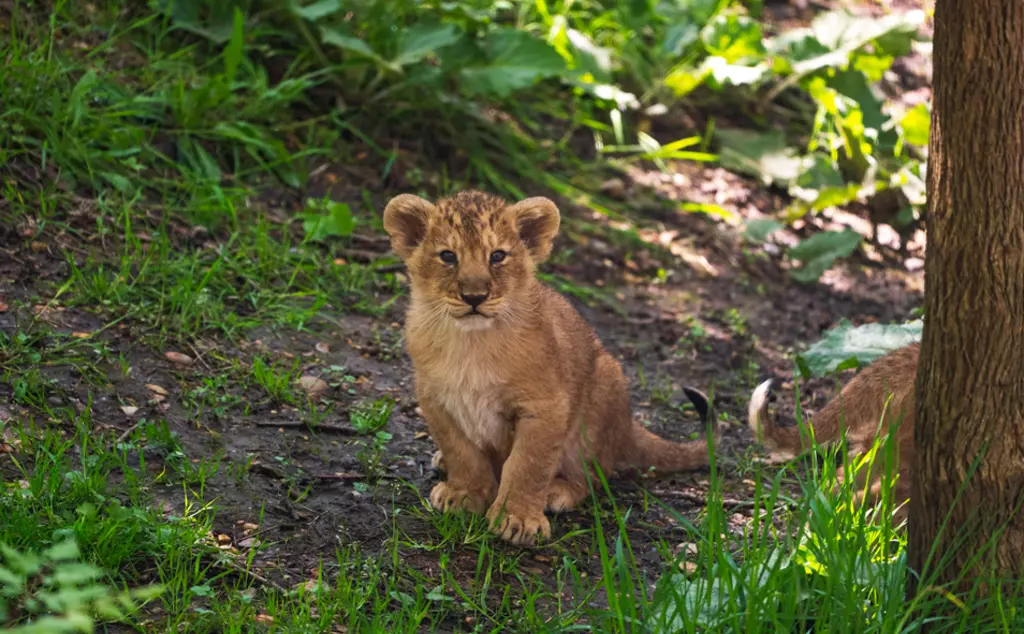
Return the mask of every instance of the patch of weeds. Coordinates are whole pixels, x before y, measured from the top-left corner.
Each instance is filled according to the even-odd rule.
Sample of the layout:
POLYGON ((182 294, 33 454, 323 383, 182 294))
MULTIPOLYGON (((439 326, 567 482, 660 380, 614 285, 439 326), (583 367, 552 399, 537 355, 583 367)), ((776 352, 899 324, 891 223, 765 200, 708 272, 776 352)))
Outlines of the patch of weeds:
POLYGON ((723 319, 726 324, 734 335, 739 338, 744 339, 749 335, 749 322, 747 318, 735 308, 731 308, 724 312, 723 319))
POLYGON ((290 368, 282 367, 281 363, 276 361, 271 364, 261 356, 257 356, 253 359, 252 370, 252 377, 255 383, 260 386, 269 398, 278 404, 295 403, 294 384, 299 374, 299 359, 295 359, 290 368))
MULTIPOLYGON (((207 412, 217 419, 224 418, 231 410, 244 404, 245 400, 242 396, 232 390, 232 380, 227 374, 218 374, 213 376, 203 378, 200 384, 185 391, 183 398, 183 405, 190 410, 190 416, 194 419, 198 419, 207 412)), ((248 406, 246 406, 243 415, 247 414, 248 406)))
POLYGON ((379 430, 374 432, 371 440, 358 440, 355 444, 358 448, 355 456, 360 463, 368 480, 375 481, 383 476, 386 465, 386 448, 394 436, 388 432, 379 430))
MULTIPOLYGON (((692 315, 688 315, 685 320, 683 325, 687 328, 687 332, 680 337, 677 343, 677 348, 695 349, 700 348, 707 353, 711 351, 711 345, 707 342, 708 336, 707 330, 704 326, 697 318, 692 315)), ((676 355, 682 354, 682 350, 677 350, 676 355)))
POLYGON ((357 432, 364 435, 374 433, 386 426, 394 409, 394 400, 388 397, 382 397, 371 403, 364 403, 353 406, 349 413, 350 423, 357 432))

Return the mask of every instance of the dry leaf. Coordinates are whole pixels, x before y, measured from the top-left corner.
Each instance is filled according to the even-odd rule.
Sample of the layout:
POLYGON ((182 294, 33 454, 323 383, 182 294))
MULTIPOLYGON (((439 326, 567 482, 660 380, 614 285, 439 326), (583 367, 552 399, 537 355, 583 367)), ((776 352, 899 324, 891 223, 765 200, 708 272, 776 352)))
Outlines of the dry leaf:
POLYGON ((155 394, 166 397, 170 394, 166 389, 159 385, 153 384, 146 384, 146 388, 155 394))
POLYGON ((257 614, 254 618, 254 622, 266 625, 271 625, 275 622, 273 616, 266 614, 257 614))
POLYGON ((190 365, 194 361, 193 358, 188 355, 178 352, 170 351, 165 353, 165 357, 173 363, 184 366, 190 365))
POLYGON ((322 354, 327 354, 330 350, 327 344, 322 342, 318 342, 315 346, 316 351, 322 354))
POLYGON ((253 537, 249 537, 237 542, 237 546, 244 549, 255 548, 259 547, 261 543, 258 538, 253 537))
POLYGON ((138 412, 139 408, 134 406, 122 406, 121 409, 127 416, 134 416, 138 412))
POLYGON ((84 339, 90 337, 92 333, 82 332, 73 332, 72 337, 80 339, 84 339))
POLYGON ((420 431, 422 432, 418 432, 414 435, 414 439, 419 440, 425 439, 429 437, 429 434, 426 432, 420 431))
POLYGON ((230 536, 226 534, 221 533, 216 535, 216 540, 218 543, 225 544, 229 543, 232 541, 230 536))
POLYGON ((30 246, 33 251, 39 253, 46 251, 48 249, 48 245, 46 243, 37 241, 33 241, 30 246))

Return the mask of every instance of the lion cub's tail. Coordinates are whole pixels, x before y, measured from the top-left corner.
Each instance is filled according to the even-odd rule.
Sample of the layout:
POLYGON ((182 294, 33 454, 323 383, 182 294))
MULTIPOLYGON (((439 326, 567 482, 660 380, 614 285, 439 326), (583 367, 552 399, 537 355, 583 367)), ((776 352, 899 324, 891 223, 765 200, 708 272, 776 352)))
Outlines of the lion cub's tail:
MULTIPOLYGON (((665 473, 691 470, 706 466, 709 462, 708 440, 703 440, 681 443, 666 440, 652 433, 639 424, 633 424, 632 429, 631 446, 625 458, 630 467, 642 470, 653 468, 656 472, 665 473)), ((710 417, 710 406, 707 397, 695 388, 683 387, 684 391, 706 425, 710 417)), ((716 425, 714 434, 717 442, 719 433, 716 425)))
MULTIPOLYGON (((776 398, 772 392, 773 379, 769 379, 759 385, 752 394, 748 407, 748 426, 756 437, 769 449, 783 456, 794 457, 812 446, 812 439, 803 437, 800 425, 780 426, 772 420, 768 405, 776 398)), ((831 403, 816 416, 810 426, 814 430, 815 440, 818 444, 827 444, 838 440, 842 431, 839 416, 830 410, 834 409, 831 403)))

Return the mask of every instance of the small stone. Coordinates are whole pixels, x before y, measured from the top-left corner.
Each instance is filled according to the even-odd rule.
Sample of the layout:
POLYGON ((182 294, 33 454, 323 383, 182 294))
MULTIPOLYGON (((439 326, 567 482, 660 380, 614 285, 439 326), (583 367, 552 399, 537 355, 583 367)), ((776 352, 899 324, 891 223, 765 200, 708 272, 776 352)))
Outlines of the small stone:
POLYGON ((316 396, 325 392, 329 387, 327 383, 318 377, 310 375, 305 375, 298 378, 297 382, 302 389, 308 394, 312 396, 316 396))

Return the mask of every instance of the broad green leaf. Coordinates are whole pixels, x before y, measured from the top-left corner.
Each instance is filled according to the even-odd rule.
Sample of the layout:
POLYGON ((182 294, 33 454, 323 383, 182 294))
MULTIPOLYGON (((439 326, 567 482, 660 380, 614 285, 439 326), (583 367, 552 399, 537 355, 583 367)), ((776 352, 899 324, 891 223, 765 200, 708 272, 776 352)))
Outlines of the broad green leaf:
POLYGON ((156 10, 170 16, 174 27, 185 30, 205 38, 218 45, 226 43, 232 36, 234 29, 234 20, 235 10, 245 5, 239 0, 224 0, 216 2, 203 2, 180 0, 156 0, 151 4, 156 10), (200 7, 209 7, 204 17, 200 17, 200 7))
POLYGON ((724 58, 727 63, 731 64, 741 60, 759 61, 764 57, 765 51, 762 41, 762 34, 760 26, 755 20, 745 16, 730 13, 719 15, 704 27, 701 32, 701 38, 709 54, 724 58))
POLYGON ((917 30, 923 22, 923 12, 915 11, 878 18, 854 16, 843 9, 817 15, 809 29, 796 29, 786 32, 769 42, 768 47, 776 57, 777 72, 807 74, 826 67, 847 68, 855 52, 863 51, 869 44, 873 44, 871 54, 854 55, 854 67, 877 82, 896 56, 906 54, 917 30))
POLYGON ((348 204, 333 201, 309 200, 306 208, 313 210, 322 209, 322 211, 308 211, 299 215, 303 220, 303 228, 309 240, 314 241, 321 241, 329 237, 343 237, 351 235, 354 228, 354 222, 348 204))
POLYGON ((880 81, 883 77, 885 72, 891 68, 895 58, 889 55, 879 55, 855 53, 851 59, 852 68, 864 74, 868 81, 873 83, 880 81))
POLYGON ((817 15, 811 23, 811 29, 818 41, 832 50, 844 49, 850 52, 880 38, 886 38, 877 53, 899 55, 906 54, 917 31, 924 22, 924 12, 919 10, 892 14, 879 18, 864 16, 856 16, 846 10, 837 10, 817 15))
POLYGON ((802 262, 803 266, 799 268, 790 270, 792 277, 800 282, 807 283, 817 281, 823 273, 830 268, 837 259, 848 257, 854 252, 862 240, 862 236, 851 230, 844 230, 839 232, 831 231, 822 232, 802 241, 790 249, 788 253, 791 258, 802 262))
POLYGON ((532 85, 543 78, 557 75, 565 71, 565 61, 552 47, 526 32, 511 28, 503 28, 489 33, 481 43, 488 59, 486 64, 464 68, 461 72, 462 85, 470 95, 491 95, 499 97, 506 97, 516 90, 532 85))
POLYGON ((62 561, 76 559, 79 555, 79 551, 75 539, 67 539, 52 546, 44 552, 43 556, 50 561, 62 561))
POLYGON ((454 25, 448 24, 439 25, 417 24, 402 32, 399 38, 398 51, 392 63, 400 67, 418 62, 431 53, 435 52, 439 49, 454 43, 459 38, 460 34, 454 25))
POLYGON ((795 148, 786 145, 783 133, 779 131, 760 132, 738 129, 721 129, 715 133, 721 143, 720 162, 724 168, 759 177, 765 185, 780 184, 786 186, 790 185, 812 166, 813 158, 805 156, 800 156, 795 148))
POLYGON ((669 73, 664 80, 664 84, 671 89, 676 97, 682 97, 688 94, 704 83, 705 80, 710 73, 710 69, 705 64, 698 69, 682 66, 669 73))
POLYGON ((615 52, 611 49, 597 46, 587 35, 575 29, 567 28, 566 33, 566 38, 571 47, 571 53, 575 69, 582 73, 589 73, 597 82, 604 83, 611 82, 613 78, 611 73, 613 68, 612 57, 615 52))
POLYGON ((765 63, 754 66, 746 66, 728 63, 723 57, 713 56, 706 59, 703 65, 710 72, 710 76, 719 84, 728 85, 744 85, 756 83, 766 76, 769 69, 765 63))
POLYGON ((923 103, 917 105, 912 109, 901 119, 900 124, 905 139, 911 144, 923 147, 928 147, 930 124, 930 112, 928 106, 923 103))
POLYGON ((772 218, 758 218, 747 222, 745 226, 745 233, 748 238, 757 242, 764 242, 770 234, 783 228, 783 224, 772 218))
POLYGON ((359 38, 330 27, 321 27, 320 30, 322 39, 324 43, 340 48, 345 51, 366 57, 375 60, 380 60, 379 55, 365 42, 359 38))
POLYGON ((813 377, 822 377, 839 369, 854 368, 868 364, 892 351, 920 341, 924 322, 917 320, 901 324, 884 325, 880 324, 867 324, 855 327, 848 321, 844 319, 840 324, 826 333, 824 337, 799 356, 813 377))
POLYGON ((316 21, 322 18, 340 11, 343 7, 341 0, 319 0, 303 7, 298 1, 292 0, 289 4, 289 8, 292 12, 300 17, 310 21, 316 21))
POLYGON ((672 56, 679 56, 689 49, 693 44, 697 42, 700 36, 700 28, 695 22, 688 20, 670 26, 666 32, 662 47, 665 53, 672 56))

